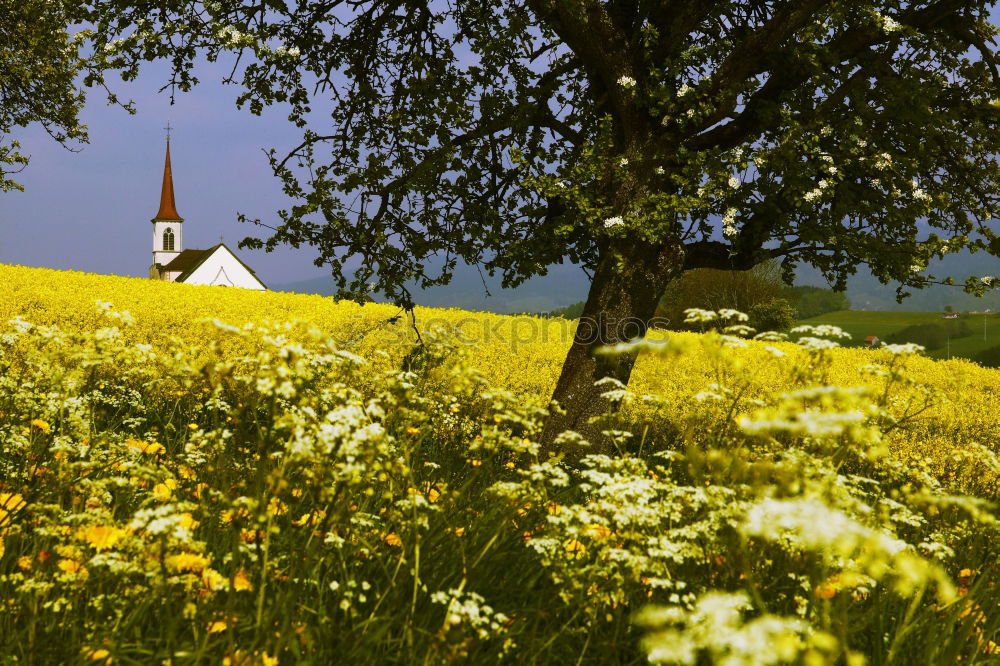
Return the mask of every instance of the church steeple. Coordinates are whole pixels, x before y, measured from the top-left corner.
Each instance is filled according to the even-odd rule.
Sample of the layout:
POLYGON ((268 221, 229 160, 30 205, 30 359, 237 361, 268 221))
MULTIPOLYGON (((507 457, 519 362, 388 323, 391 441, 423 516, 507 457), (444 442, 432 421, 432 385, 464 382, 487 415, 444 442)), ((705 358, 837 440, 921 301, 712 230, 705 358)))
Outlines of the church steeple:
POLYGON ((153 226, 153 262, 150 268, 150 276, 156 279, 173 279, 169 272, 164 272, 163 268, 183 251, 183 240, 182 236, 183 220, 177 212, 174 197, 170 151, 169 123, 167 141, 159 211, 152 220, 153 226))
POLYGON ((172 173, 170 155, 170 140, 168 134, 166 146, 166 152, 160 204, 159 210, 154 219, 157 220, 182 220, 176 210, 172 178, 172 173))

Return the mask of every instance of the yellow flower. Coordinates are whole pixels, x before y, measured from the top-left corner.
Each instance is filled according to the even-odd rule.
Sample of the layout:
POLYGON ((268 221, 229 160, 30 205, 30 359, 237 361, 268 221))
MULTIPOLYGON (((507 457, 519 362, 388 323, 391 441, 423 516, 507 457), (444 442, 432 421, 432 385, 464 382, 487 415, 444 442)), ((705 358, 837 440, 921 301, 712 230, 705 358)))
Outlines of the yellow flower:
POLYGON ((428 496, 428 501, 432 503, 436 503, 440 497, 440 493, 437 489, 432 487, 428 491, 427 498, 428 496))
POLYGON ((83 576, 87 576, 87 570, 82 564, 82 563, 74 559, 60 559, 57 564, 58 568, 67 573, 83 576))
POLYGON ((240 650, 236 650, 232 657, 225 655, 222 662, 223 666, 278 666, 278 659, 275 657, 271 657, 266 653, 246 653, 240 650))
POLYGON ((239 569, 235 574, 233 578, 233 588, 237 591, 248 591, 254 589, 248 575, 243 569, 239 569))
MULTIPOLYGON (((18 558, 17 563, 18 567, 23 571, 27 571, 31 570, 32 566, 32 558, 28 556, 22 556, 18 558)), ((2 540, 0 540, 0 555, 2 555, 2 540)))
POLYGON ((195 431, 198 429, 198 425, 194 423, 189 423, 187 428, 191 431, 195 431))
POLYGON ((11 522, 9 515, 23 508, 26 504, 21 494, 17 493, 0 493, 0 531, 7 527, 11 522))
POLYGON ((420 429, 413 426, 408 426, 405 428, 405 432, 409 435, 416 435, 420 433, 420 429))
POLYGON ((86 542, 97 551, 100 551, 112 548, 125 534, 124 530, 116 527, 103 525, 96 525, 83 528, 77 532, 77 538, 86 542))
MULTIPOLYGON (((61 557, 71 559, 82 559, 83 555, 81 549, 74 545, 66 544, 59 544, 55 546, 55 550, 61 557)), ((67 533, 70 531, 67 527, 67 533)))
POLYGON ((131 448, 138 450, 145 454, 156 455, 164 452, 166 448, 156 442, 147 442, 130 438, 126 441, 126 445, 131 448))
POLYGON ((42 419, 35 419, 31 421, 31 426, 41 431, 46 434, 49 434, 51 431, 51 427, 49 423, 42 419))
POLYGON ((609 527, 599 524, 589 524, 585 530, 585 533, 595 539, 600 540, 604 539, 610 536, 612 532, 609 527))
POLYGON ((286 513, 288 509, 287 505, 276 497, 272 497, 269 502, 267 509, 268 513, 272 515, 282 515, 286 513))
POLYGON ((321 509, 311 513, 305 513, 297 520, 292 520, 292 525, 299 527, 307 525, 314 525, 325 517, 325 511, 321 509))
POLYGON ((567 553, 575 557, 581 555, 585 550, 584 544, 575 539, 570 539, 565 542, 564 547, 567 553))
POLYGON ((181 514, 179 522, 180 526, 185 528, 192 529, 196 528, 200 524, 193 517, 191 513, 187 512, 181 514))
POLYGON ((814 591, 817 598, 826 600, 832 599, 838 592, 838 586, 830 581, 826 581, 816 586, 814 591))
POLYGON ((210 622, 209 623, 206 628, 209 634, 224 632, 228 626, 225 621, 218 620, 210 622))
POLYGON ((384 541, 387 545, 397 547, 402 547, 402 541, 398 534, 394 533, 390 533, 384 536, 384 541))
POLYGON ((198 573, 204 570, 209 565, 209 560, 203 556, 198 554, 185 552, 166 558, 165 563, 167 568, 177 572, 182 572, 186 571, 198 573))
POLYGON ((162 483, 156 484, 153 489, 153 492, 160 501, 168 501, 173 496, 173 491, 177 486, 177 481, 173 479, 167 479, 162 483))
POLYGON ((226 589, 228 582, 224 576, 213 569, 209 568, 205 568, 202 572, 202 585, 208 590, 217 591, 226 589))
POLYGON ((93 661, 102 661, 103 659, 104 664, 112 664, 112 659, 109 650, 102 648, 96 649, 92 649, 88 647, 84 647, 81 651, 84 658, 93 661))

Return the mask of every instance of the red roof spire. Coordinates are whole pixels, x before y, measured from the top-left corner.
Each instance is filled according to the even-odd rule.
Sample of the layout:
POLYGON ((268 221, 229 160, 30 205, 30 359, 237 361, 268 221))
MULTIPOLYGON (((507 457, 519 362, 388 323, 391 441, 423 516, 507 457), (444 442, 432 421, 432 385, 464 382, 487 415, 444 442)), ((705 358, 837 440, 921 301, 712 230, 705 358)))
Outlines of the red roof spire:
POLYGON ((172 179, 172 174, 170 158, 170 151, 169 134, 167 140, 165 162, 160 205, 159 210, 154 219, 165 220, 182 220, 176 210, 172 179))

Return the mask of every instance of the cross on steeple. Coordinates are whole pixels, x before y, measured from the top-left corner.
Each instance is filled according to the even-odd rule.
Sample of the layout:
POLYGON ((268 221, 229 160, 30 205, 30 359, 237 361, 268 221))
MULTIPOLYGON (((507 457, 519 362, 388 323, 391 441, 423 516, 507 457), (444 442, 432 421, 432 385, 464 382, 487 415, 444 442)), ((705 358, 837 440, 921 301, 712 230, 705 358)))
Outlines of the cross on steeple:
POLYGON ((166 130, 167 134, 167 141, 169 141, 170 137, 170 132, 172 128, 169 121, 164 129, 166 130))

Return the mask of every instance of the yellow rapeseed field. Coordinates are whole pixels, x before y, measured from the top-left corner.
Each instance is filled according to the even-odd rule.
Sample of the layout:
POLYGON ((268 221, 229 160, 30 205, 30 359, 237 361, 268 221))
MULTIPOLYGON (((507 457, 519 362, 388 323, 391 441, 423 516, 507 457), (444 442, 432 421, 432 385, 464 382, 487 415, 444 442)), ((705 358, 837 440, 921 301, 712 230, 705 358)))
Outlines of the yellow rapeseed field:
MULTIPOLYGON (((206 343, 220 334, 208 321, 215 319, 230 325, 299 323, 303 326, 288 333, 291 338, 308 328, 318 329, 371 361, 379 368, 396 367, 417 341, 407 316, 390 323, 390 319, 402 313, 393 305, 339 301, 323 296, 177 284, 150 280, 0 264, 0 322, 17 317, 37 325, 55 325, 64 330, 88 331, 102 324, 97 302, 107 302, 116 311, 129 311, 137 323, 123 331, 126 341, 156 345, 169 337, 206 343)), ((551 394, 576 327, 573 321, 417 307, 416 324, 423 336, 451 340, 491 385, 504 387, 527 402, 544 406, 551 394)), ((1000 438, 1000 373, 961 359, 939 361, 914 356, 907 361, 907 374, 913 382, 933 388, 934 404, 921 411, 907 429, 890 436, 889 442, 898 453, 924 459, 934 473, 947 477, 961 461, 961 450, 972 442, 992 447, 1000 438)), ((668 416, 680 416, 692 403, 691 395, 714 383, 732 381, 750 399, 789 388, 788 371, 797 361, 798 353, 790 344, 773 344, 789 354, 777 360, 763 343, 750 342, 747 347, 727 350, 728 377, 719 377, 715 362, 717 353, 706 350, 695 333, 670 333, 669 338, 687 347, 687 353, 666 359, 648 355, 639 360, 628 388, 637 395, 658 395, 668 416)), ((885 362, 890 355, 882 350, 836 349, 824 383, 839 386, 882 386, 884 381, 863 371, 866 366, 885 362)), ((894 407, 905 410, 902 397, 896 397, 894 407)), ((651 338, 662 339, 669 335, 657 331, 651 338)))
MULTIPOLYGON (((548 404, 576 322, 418 307, 414 322, 392 305, 343 303, 317 296, 239 290, 0 265, 0 637, 0 663, 435 664, 480 663, 840 664, 989 663, 1000 651, 997 491, 1000 373, 963 361, 930 361, 906 346, 864 350, 838 348, 823 328, 793 330, 793 340, 740 338, 735 330, 651 334, 628 387, 606 385, 613 409, 599 418, 616 455, 549 456, 540 445, 548 404)), ((736 313, 700 313, 711 324, 736 313)))

